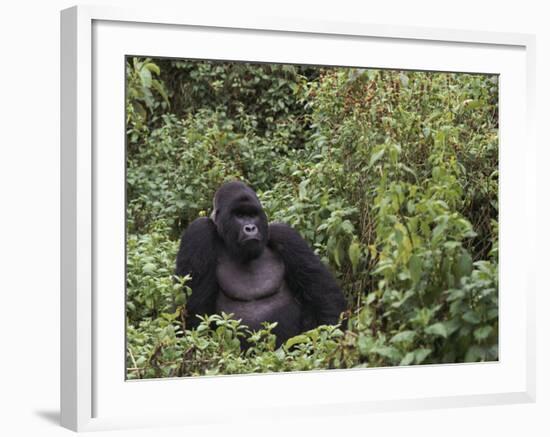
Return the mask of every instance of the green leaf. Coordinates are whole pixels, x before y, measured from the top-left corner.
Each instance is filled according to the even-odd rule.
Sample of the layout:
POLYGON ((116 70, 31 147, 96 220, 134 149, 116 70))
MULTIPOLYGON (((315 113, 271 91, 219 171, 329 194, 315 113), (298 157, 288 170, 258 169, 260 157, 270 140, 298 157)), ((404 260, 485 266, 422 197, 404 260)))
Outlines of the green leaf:
POLYGON ((145 88, 151 88, 152 78, 150 70, 146 68, 142 68, 139 73, 142 83, 145 88))
POLYGON ((458 330, 461 326, 462 324, 460 320, 456 318, 453 318, 453 319, 445 321, 444 323, 446 331, 448 336, 452 334, 458 330))
POLYGON ((150 274, 154 274, 156 270, 156 265, 152 263, 148 263, 144 265, 142 269, 143 273, 150 275, 150 274))
POLYGON ((160 69, 156 64, 152 63, 147 63, 146 65, 145 63, 145 68, 146 68, 157 75, 161 74, 160 73, 160 69))
POLYGON ((375 353, 379 355, 387 358, 394 361, 398 360, 400 358, 400 354, 398 350, 395 348, 391 346, 377 346, 373 348, 372 348, 370 352, 375 353))
POLYGON ((470 276, 473 268, 473 263, 471 255, 468 252, 464 251, 458 258, 455 264, 453 269, 455 276, 457 280, 465 276, 470 276))
POLYGON ((456 300, 463 299, 465 298, 466 294, 465 290, 461 289, 452 289, 447 292, 448 295, 447 300, 451 302, 456 300))
POLYGON ((479 315, 475 312, 471 310, 469 310, 462 316, 463 320, 471 324, 479 324, 481 320, 479 315))
POLYGON ((415 360, 417 364, 421 364, 431 353, 433 349, 424 348, 420 348, 422 349, 417 349, 415 352, 415 360))
POLYGON ((441 222, 435 227, 432 233, 432 243, 437 241, 446 229, 447 227, 447 223, 445 222, 441 222))
POLYGON ((464 103, 465 109, 468 110, 472 110, 477 109, 483 106, 483 101, 479 100, 466 100, 464 103))
POLYGON ((352 234, 354 229, 353 224, 348 220, 344 220, 341 225, 341 229, 347 233, 348 234, 352 234))
POLYGON ((353 273, 355 273, 360 259, 361 251, 359 243, 355 241, 350 244, 350 245, 348 249, 348 254, 352 267, 353 273))
POLYGON ((442 131, 438 131, 435 135, 435 144, 437 147, 443 145, 444 145, 445 140, 446 136, 445 132, 441 130, 442 131))
POLYGON ((168 95, 167 95, 165 90, 161 83, 161 82, 160 82, 156 80, 152 82, 152 87, 160 94, 164 101, 168 104, 170 103, 168 95))
POLYGON ((361 356, 365 356, 369 353, 372 343, 369 338, 369 337, 364 335, 360 335, 357 342, 358 349, 361 356))
POLYGON ((299 196, 300 200, 304 200, 305 199, 307 195, 307 191, 306 188, 309 181, 310 180, 306 179, 299 183, 299 196))
POLYGON ((425 331, 427 334, 439 336, 446 338, 447 338, 448 335, 447 330, 444 324, 440 322, 431 325, 425 328, 425 331))
POLYGON ((284 351, 282 348, 280 348, 275 351, 275 355, 279 360, 283 360, 285 356, 285 352, 284 351))
POLYGON ((413 341, 415 336, 416 336, 416 332, 411 330, 407 330, 398 333, 391 338, 390 341, 392 343, 409 343, 413 341))
POLYGON ((406 365, 410 365, 414 360, 416 355, 414 351, 410 352, 409 351, 401 361, 399 365, 403 366, 406 365))
POLYGON ((385 150, 386 149, 382 148, 376 152, 372 155, 369 163, 369 167, 372 167, 377 161, 381 159, 385 152, 385 150))
POLYGON ((484 340, 489 337, 489 336, 492 332, 492 327, 487 325, 476 329, 474 332, 474 336, 477 341, 481 341, 484 340))
POLYGON ((409 262, 409 267, 411 278, 414 287, 419 281, 421 277, 422 271, 422 260, 415 254, 414 254, 410 257, 409 262))
POLYGON ((334 248, 333 252, 332 252, 334 259, 335 262, 339 269, 341 267, 340 252, 340 247, 338 243, 334 248))
POLYGON ((465 362, 475 362, 480 361, 484 359, 485 355, 484 348, 483 350, 480 346, 474 345, 468 349, 468 350, 465 357, 465 362))
POLYGON ((309 340, 308 336, 304 335, 298 335, 293 337, 292 337, 286 341, 285 346, 286 348, 290 348, 296 344, 307 343, 309 340))

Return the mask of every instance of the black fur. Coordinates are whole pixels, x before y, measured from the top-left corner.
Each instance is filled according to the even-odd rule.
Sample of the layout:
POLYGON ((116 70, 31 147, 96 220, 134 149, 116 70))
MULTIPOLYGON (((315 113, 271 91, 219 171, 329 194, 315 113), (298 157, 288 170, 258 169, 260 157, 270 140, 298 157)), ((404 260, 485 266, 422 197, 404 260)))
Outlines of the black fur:
POLYGON ((198 315, 211 314, 217 311, 234 312, 236 318, 243 318, 243 323, 248 322, 251 328, 257 329, 255 315, 271 314, 266 321, 279 322, 275 331, 278 345, 297 333, 325 324, 338 324, 340 314, 346 307, 345 299, 333 276, 298 233, 287 225, 278 223, 268 225, 267 217, 254 191, 242 182, 229 182, 220 187, 214 196, 214 211, 211 218, 198 218, 189 225, 182 237, 176 263, 176 274, 182 276, 190 273, 192 293, 187 304, 187 328, 193 328, 199 323, 198 315), (225 291, 220 285, 220 280, 225 281, 225 291))

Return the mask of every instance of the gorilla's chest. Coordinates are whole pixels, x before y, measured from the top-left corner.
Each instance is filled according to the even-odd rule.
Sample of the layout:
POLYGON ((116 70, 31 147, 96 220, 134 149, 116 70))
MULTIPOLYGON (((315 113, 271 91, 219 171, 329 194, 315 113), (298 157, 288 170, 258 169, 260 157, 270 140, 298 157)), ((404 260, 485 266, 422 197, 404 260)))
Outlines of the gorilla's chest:
POLYGON ((221 255, 216 272, 218 284, 220 289, 216 304, 216 312, 233 313, 235 319, 242 319, 242 323, 255 330, 260 329, 263 321, 278 322, 279 326, 276 330, 293 336, 300 331, 300 306, 290 291, 284 279, 285 273, 285 267, 278 255, 266 247, 259 257, 245 264, 232 260, 227 256, 221 255))

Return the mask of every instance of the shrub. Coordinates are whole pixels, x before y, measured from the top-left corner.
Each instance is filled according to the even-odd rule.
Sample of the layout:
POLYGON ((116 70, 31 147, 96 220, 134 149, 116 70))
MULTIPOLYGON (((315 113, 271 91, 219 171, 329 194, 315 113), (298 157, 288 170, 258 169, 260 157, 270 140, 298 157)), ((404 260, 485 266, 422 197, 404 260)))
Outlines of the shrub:
POLYGON ((498 359, 498 78, 483 75, 261 65, 129 58, 127 66, 128 85, 127 214, 127 298, 128 378, 142 378, 481 361, 498 359), (193 331, 185 328, 186 279, 173 278, 178 238, 192 220, 210 213, 213 194, 223 180, 242 178, 256 189, 270 220, 286 222, 298 230, 332 270, 344 289, 349 305, 345 325, 323 326, 292 338, 276 350, 271 323, 255 333, 227 314, 209 315, 193 331))

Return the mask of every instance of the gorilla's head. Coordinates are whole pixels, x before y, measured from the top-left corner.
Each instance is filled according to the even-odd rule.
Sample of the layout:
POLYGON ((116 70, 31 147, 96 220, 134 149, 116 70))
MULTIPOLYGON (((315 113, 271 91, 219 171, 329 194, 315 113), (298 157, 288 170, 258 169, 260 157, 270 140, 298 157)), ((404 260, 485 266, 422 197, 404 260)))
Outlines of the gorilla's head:
POLYGON ((218 233, 223 240, 230 253, 243 261, 247 261, 259 256, 267 243, 268 235, 268 220, 260 202, 254 191, 240 180, 224 183, 217 191, 214 198, 214 209, 212 215, 212 219, 216 225, 218 233))

